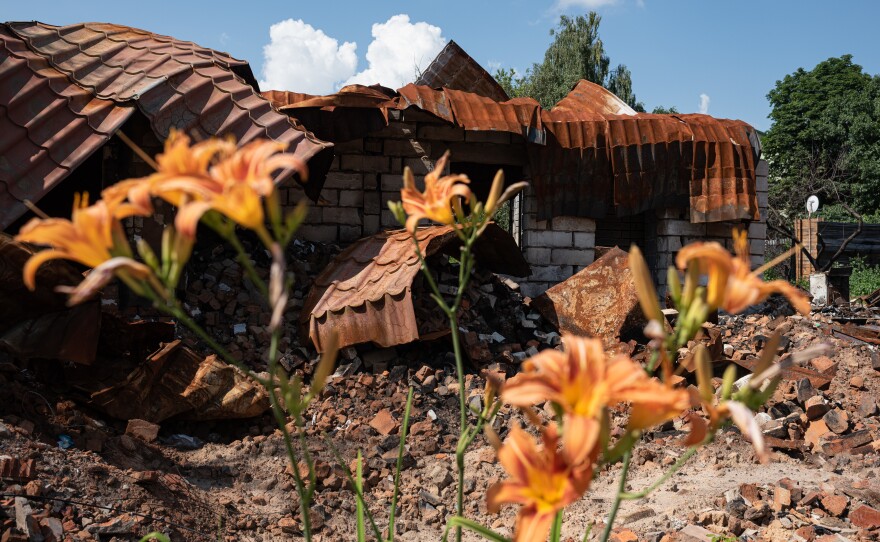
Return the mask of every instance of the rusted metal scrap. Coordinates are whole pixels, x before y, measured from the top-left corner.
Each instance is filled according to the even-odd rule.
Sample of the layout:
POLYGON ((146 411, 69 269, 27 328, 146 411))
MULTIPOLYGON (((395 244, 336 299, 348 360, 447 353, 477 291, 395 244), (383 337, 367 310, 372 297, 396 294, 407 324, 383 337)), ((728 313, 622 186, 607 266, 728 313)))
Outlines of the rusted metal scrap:
MULTIPOLYGON (((411 236, 405 229, 380 233, 357 241, 337 256, 317 278, 305 301, 300 322, 303 339, 310 339, 318 351, 322 351, 331 333, 337 333, 341 347, 370 342, 386 347, 411 342, 421 338, 412 299, 412 282, 421 269, 411 236)), ((474 251, 480 266, 491 271, 517 276, 529 275, 529 268, 513 238, 498 226, 491 223, 475 246, 474 251)), ((418 229, 417 237, 420 250, 427 258, 442 252, 455 257, 460 241, 451 226, 431 226, 418 229)))
POLYGON ((36 277, 38 288, 34 291, 28 290, 22 281, 22 270, 25 263, 36 251, 30 246, 13 240, 10 236, 0 233, 0 347, 18 357, 52 359, 88 364, 94 361, 99 342, 102 323, 100 301, 93 300, 71 308, 66 305, 67 296, 55 292, 55 286, 77 285, 82 279, 82 273, 71 264, 62 260, 52 260, 40 267, 36 277))
POLYGON ((247 418, 260 415, 269 408, 268 395, 264 388, 237 369, 218 359, 216 355, 202 356, 175 340, 165 345, 136 367, 120 381, 109 378, 113 383, 103 389, 101 383, 83 381, 82 385, 97 388, 91 394, 91 404, 117 419, 141 419, 157 423, 172 417, 197 421, 206 420, 247 418))
POLYGON ((628 265, 628 254, 616 246, 587 267, 566 280, 552 287, 532 301, 532 305, 549 321, 557 325, 560 332, 600 338, 609 347, 616 345, 619 341, 644 340, 642 329, 648 323, 640 308, 632 275, 628 265))

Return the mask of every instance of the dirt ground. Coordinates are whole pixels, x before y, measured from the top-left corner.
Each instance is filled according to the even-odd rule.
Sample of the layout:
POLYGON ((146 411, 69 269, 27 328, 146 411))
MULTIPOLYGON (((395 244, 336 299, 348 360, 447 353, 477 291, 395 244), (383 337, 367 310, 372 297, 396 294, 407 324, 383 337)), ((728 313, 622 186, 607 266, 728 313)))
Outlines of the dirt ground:
MULTIPOLYGON (((207 422, 165 421, 154 443, 126 434, 126 425, 56 392, 41 376, 49 362, 21 362, 5 357, 0 365, 2 420, 0 427, 0 530, 3 541, 29 540, 20 530, 30 528, 31 540, 134 540, 151 531, 167 532, 173 540, 273 541, 299 539, 298 502, 279 433, 269 416, 243 421, 207 422), (195 449, 182 449, 173 438, 180 433, 198 439, 195 449)), ((663 486, 644 500, 624 502, 618 515, 616 541, 711 540, 711 533, 746 540, 879 540, 880 526, 880 420, 876 403, 880 397, 880 366, 876 346, 835 333, 834 314, 817 313, 810 319, 776 314, 768 305, 763 313, 721 318, 718 328, 724 347, 717 374, 732 360, 753 358, 774 328, 787 337, 786 354, 822 342, 832 346, 831 356, 805 364, 804 373, 788 374, 761 419, 773 451, 769 463, 758 464, 748 442, 734 429, 726 429, 663 486), (820 389, 806 389, 802 374, 813 375, 820 389)), ((369 504, 381 529, 386 525, 400 423, 408 385, 416 389, 396 527, 398 541, 439 541, 455 495, 453 452, 456 439, 458 402, 449 357, 440 355, 426 363, 420 346, 398 348, 386 371, 343 366, 308 413, 308 444, 318 459, 319 488, 312 513, 318 541, 354 540, 354 497, 329 447, 331 441, 347 462, 363 451, 369 504)), ((497 516, 486 514, 485 489, 503 477, 492 448, 480 437, 467 455, 466 515, 511 535, 516 509, 508 506, 497 516)), ((644 437, 635 454, 627 488, 637 490, 659 477, 685 450, 676 443, 684 433, 679 419, 644 437)), ((616 487, 619 465, 599 474, 584 498, 568 509, 562 537, 580 541, 588 524, 604 520, 616 487)), ((484 382, 476 371, 465 379, 470 401, 479 401, 484 382)), ((502 437, 520 414, 504 409, 495 425, 502 437)))

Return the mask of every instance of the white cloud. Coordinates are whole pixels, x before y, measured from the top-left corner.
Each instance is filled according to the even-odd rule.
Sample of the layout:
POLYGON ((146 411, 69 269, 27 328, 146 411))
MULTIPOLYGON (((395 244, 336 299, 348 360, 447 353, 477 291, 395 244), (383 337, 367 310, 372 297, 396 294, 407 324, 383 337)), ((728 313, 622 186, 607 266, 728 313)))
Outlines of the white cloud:
POLYGON ((356 51, 357 45, 353 42, 345 42, 340 45, 338 40, 328 36, 320 29, 316 29, 302 20, 287 19, 270 26, 270 43, 263 47, 264 59, 263 78, 259 83, 262 90, 285 90, 315 94, 324 94, 331 93, 337 89, 340 82, 350 77, 356 70, 358 61, 356 51))
POLYGON ((391 17, 384 23, 377 23, 372 25, 373 40, 368 47, 366 55, 368 67, 347 79, 344 84, 358 83, 368 85, 377 83, 393 88, 397 88, 415 80, 417 69, 424 69, 436 56, 447 42, 440 28, 424 22, 411 23, 408 15, 400 14, 391 17))
POLYGON ((557 0, 555 7, 560 10, 566 10, 574 7, 588 9, 594 9, 609 5, 615 4, 619 0, 557 0))
POLYGON ((708 114, 709 107, 710 103, 710 98, 708 94, 703 93, 700 94, 700 98, 699 113, 704 114, 708 114))

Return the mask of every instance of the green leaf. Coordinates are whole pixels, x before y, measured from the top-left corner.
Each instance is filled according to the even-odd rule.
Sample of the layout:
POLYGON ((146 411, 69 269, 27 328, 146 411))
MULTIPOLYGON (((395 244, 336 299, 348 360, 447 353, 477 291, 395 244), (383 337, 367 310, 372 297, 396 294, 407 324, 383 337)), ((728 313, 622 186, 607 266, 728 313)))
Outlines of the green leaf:
POLYGON ((458 516, 454 516, 449 519, 443 536, 441 541, 446 542, 448 538, 448 533, 450 529, 458 527, 471 531, 479 535, 488 540, 495 542, 510 542, 510 540, 482 525, 474 521, 458 516))
POLYGON ((157 540, 160 542, 171 542, 170 538, 166 535, 162 533, 158 532, 153 532, 148 534, 141 538, 139 542, 148 542, 152 540, 157 540))

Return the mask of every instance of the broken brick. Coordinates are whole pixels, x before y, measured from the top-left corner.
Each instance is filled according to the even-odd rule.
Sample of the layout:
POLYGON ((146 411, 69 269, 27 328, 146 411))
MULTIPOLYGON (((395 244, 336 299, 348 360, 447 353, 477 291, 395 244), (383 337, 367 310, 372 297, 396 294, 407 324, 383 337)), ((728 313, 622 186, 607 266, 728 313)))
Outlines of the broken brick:
POLYGON ((137 419, 130 419, 126 427, 125 434, 137 438, 146 442, 153 442, 157 439, 160 426, 145 420, 137 419))
POLYGON ((852 524, 857 527, 867 529, 875 529, 880 528, 880 511, 867 505, 861 505, 851 511, 849 515, 849 519, 852 524))
POLYGON ((398 426, 398 422, 393 417, 389 409, 383 409, 377 413, 370 422, 369 425, 382 435, 388 435, 396 431, 398 426))
POLYGON ((846 509, 849 503, 847 496, 834 494, 835 495, 826 495, 821 500, 822 507, 833 516, 840 517, 846 509))

